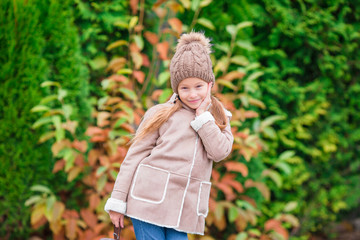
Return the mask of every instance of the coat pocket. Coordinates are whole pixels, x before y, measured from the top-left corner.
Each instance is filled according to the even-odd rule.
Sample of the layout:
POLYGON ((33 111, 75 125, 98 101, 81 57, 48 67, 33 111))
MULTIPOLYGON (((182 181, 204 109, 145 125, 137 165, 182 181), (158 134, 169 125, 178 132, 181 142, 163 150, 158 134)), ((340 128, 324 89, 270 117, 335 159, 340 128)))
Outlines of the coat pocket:
POLYGON ((148 165, 140 164, 135 174, 131 190, 131 197, 137 200, 155 204, 159 204, 165 200, 166 191, 170 176, 170 172, 165 170, 148 165))
POLYGON ((198 216, 202 216, 206 217, 208 213, 209 199, 210 192, 211 188, 211 182, 202 181, 200 184, 200 187, 198 195, 197 212, 198 216))

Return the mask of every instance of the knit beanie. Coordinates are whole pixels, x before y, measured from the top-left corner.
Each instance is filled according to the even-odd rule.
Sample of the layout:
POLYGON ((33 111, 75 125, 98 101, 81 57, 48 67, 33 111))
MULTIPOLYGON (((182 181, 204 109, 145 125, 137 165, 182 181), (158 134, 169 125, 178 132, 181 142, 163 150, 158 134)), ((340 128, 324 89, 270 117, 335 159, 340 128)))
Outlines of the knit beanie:
POLYGON ((176 51, 172 59, 170 64, 171 86, 174 92, 178 94, 178 86, 181 81, 187 78, 196 77, 201 79, 209 83, 215 81, 215 77, 212 68, 212 63, 210 57, 211 50, 210 39, 206 38, 203 33, 196 32, 192 32, 187 34, 183 34, 179 39, 176 47, 176 51))

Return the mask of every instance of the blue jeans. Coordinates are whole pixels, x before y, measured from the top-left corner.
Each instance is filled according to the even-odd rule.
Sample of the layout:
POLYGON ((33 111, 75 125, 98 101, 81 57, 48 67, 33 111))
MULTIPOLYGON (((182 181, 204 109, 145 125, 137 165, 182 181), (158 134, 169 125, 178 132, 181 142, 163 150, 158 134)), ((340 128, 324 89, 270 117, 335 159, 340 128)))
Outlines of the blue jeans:
POLYGON ((183 232, 180 232, 176 230, 171 228, 161 227, 132 218, 131 219, 135 231, 136 239, 139 240, 188 240, 187 233, 183 232))

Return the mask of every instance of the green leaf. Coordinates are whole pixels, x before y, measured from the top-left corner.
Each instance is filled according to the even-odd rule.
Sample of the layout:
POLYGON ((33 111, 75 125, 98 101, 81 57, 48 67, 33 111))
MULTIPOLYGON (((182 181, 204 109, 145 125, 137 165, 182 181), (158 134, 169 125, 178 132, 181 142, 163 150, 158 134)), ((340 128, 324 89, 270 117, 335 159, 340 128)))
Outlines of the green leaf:
POLYGON ((107 175, 105 174, 101 176, 98 180, 96 186, 98 192, 101 192, 103 189, 107 181, 107 175))
POLYGON ((43 117, 45 118, 41 118, 36 121, 32 126, 31 128, 34 129, 36 129, 45 124, 52 123, 52 118, 50 117, 43 117))
POLYGON ((96 172, 96 176, 99 176, 103 174, 107 169, 108 168, 104 166, 100 166, 97 170, 96 172))
POLYGON ((191 3, 191 8, 194 12, 195 11, 200 7, 200 0, 192 0, 191 3))
POLYGON ((200 4, 200 7, 203 8, 209 5, 212 1, 213 0, 202 0, 200 4))
POLYGON ((50 194, 52 193, 50 189, 47 187, 43 185, 35 185, 31 187, 30 190, 32 191, 36 191, 44 193, 50 194))
POLYGON ((280 154, 279 159, 279 161, 283 161, 288 159, 289 158, 293 157, 295 155, 295 151, 289 150, 287 150, 280 154))
POLYGON ((89 62, 89 64, 93 70, 97 70, 102 69, 106 67, 108 63, 107 58, 104 56, 99 56, 95 58, 89 62))
POLYGON ((280 188, 281 187, 283 182, 282 181, 282 177, 277 171, 270 169, 268 169, 263 172, 262 176, 267 176, 274 181, 277 186, 278 187, 280 188))
POLYGON ((50 139, 55 137, 56 134, 55 131, 49 131, 51 132, 47 132, 41 135, 39 139, 38 143, 42 143, 50 139))
POLYGON ((237 234, 237 235, 235 239, 236 240, 246 240, 248 236, 249 235, 245 232, 244 232, 237 234))
POLYGON ((131 100, 135 101, 137 100, 137 96, 134 91, 131 90, 126 88, 120 88, 119 91, 120 92, 126 97, 131 100))
POLYGON ((42 199, 42 197, 38 195, 34 195, 36 196, 31 196, 30 198, 25 201, 25 206, 29 206, 37 203, 41 201, 42 199))
POLYGON ((232 206, 233 207, 230 207, 228 214, 229 214, 228 217, 230 223, 233 223, 236 219, 238 216, 238 211, 236 207, 232 206))
POLYGON ((249 64, 249 60, 244 56, 239 55, 235 56, 230 59, 231 63, 234 63, 241 66, 247 66, 249 64))
POLYGON ((185 9, 189 9, 191 7, 191 3, 190 0, 180 0, 180 1, 184 7, 185 9))
POLYGON ((45 104, 47 103, 58 99, 58 96, 54 94, 55 95, 50 95, 45 97, 41 99, 40 104, 43 105, 41 104, 45 104))
POLYGON ((61 86, 58 82, 50 81, 46 81, 42 82, 40 86, 42 87, 46 87, 51 86, 60 87, 61 86))
POLYGON ((276 167, 284 171, 285 174, 289 175, 291 173, 291 169, 289 164, 285 162, 280 162, 280 161, 276 163, 275 166, 276 167))
POLYGON ((33 112, 37 112, 48 111, 50 110, 50 108, 44 105, 38 105, 34 107, 29 111, 33 112))
POLYGON ((128 136, 132 135, 127 131, 122 129, 117 129, 119 130, 113 130, 109 132, 109 137, 112 141, 113 140, 117 137, 128 136))
POLYGON ((166 90, 165 88, 159 97, 159 103, 163 103, 167 101, 172 94, 173 93, 172 89, 166 88, 166 90))
POLYGON ((67 91, 63 89, 60 88, 58 91, 58 100, 61 101, 67 96, 67 91))
POLYGON ((243 40, 238 40, 237 42, 236 40, 236 45, 241 48, 246 50, 251 51, 255 50, 254 46, 252 45, 251 41, 243 40))
POLYGON ((117 74, 121 75, 126 74, 132 74, 133 71, 130 69, 119 69, 121 70, 117 71, 117 74))
POLYGON ((298 202, 294 201, 291 201, 289 202, 285 205, 284 210, 286 212, 290 212, 294 210, 298 205, 298 202))
POLYGON ((110 174, 114 181, 115 180, 116 180, 118 173, 118 171, 112 170, 111 169, 110 174))
POLYGON ((255 72, 251 74, 247 79, 247 81, 252 81, 258 78, 264 74, 264 72, 255 72))
POLYGON ((70 119, 71 113, 72 115, 73 108, 70 104, 66 104, 62 106, 63 112, 66 119, 70 119))
POLYGON ((226 30, 231 36, 235 36, 237 33, 237 29, 235 25, 228 25, 226 26, 226 30))
POLYGON ((141 51, 144 47, 144 41, 142 37, 138 35, 135 35, 134 38, 134 40, 136 44, 139 48, 141 51))
POLYGON ((109 51, 113 49, 124 45, 128 45, 128 42, 125 40, 120 40, 116 41, 107 46, 106 51, 109 51))
POLYGON ((114 128, 117 128, 127 121, 127 119, 123 117, 119 119, 118 119, 114 125, 114 128))
POLYGON ((160 73, 158 81, 158 86, 160 86, 167 82, 170 78, 170 73, 169 71, 165 71, 161 73, 160 73))
POLYGON ((129 30, 133 29, 136 25, 138 21, 138 17, 137 16, 133 16, 130 20, 129 25, 129 30))
POLYGON ((197 23, 214 31, 215 30, 215 26, 213 24, 209 19, 205 18, 199 18, 198 20, 197 18, 197 23))
POLYGON ((234 90, 235 91, 237 91, 238 88, 231 82, 221 79, 218 79, 216 82, 219 84, 227 87, 234 90))
POLYGON ((242 22, 236 25, 237 30, 243 29, 244 28, 253 26, 253 22, 247 21, 243 21, 245 22, 242 22))
POLYGON ((224 53, 228 53, 230 51, 230 47, 228 43, 223 43, 219 44, 215 44, 215 48, 216 48, 224 52, 224 53))

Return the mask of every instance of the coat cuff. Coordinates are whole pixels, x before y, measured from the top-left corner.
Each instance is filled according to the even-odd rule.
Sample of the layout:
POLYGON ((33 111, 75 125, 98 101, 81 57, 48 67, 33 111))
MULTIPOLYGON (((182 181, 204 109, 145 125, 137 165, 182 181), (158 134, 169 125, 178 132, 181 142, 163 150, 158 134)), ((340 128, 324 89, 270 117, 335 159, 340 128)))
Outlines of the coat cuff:
POLYGON ((215 121, 215 120, 211 113, 207 111, 194 118, 196 119, 192 121, 191 121, 190 125, 191 125, 193 129, 197 132, 204 124, 210 121, 215 121))
POLYGON ((125 214, 126 212, 126 206, 127 206, 126 202, 124 202, 120 200, 113 198, 109 198, 106 203, 104 209, 108 214, 110 210, 120 213, 125 214))

